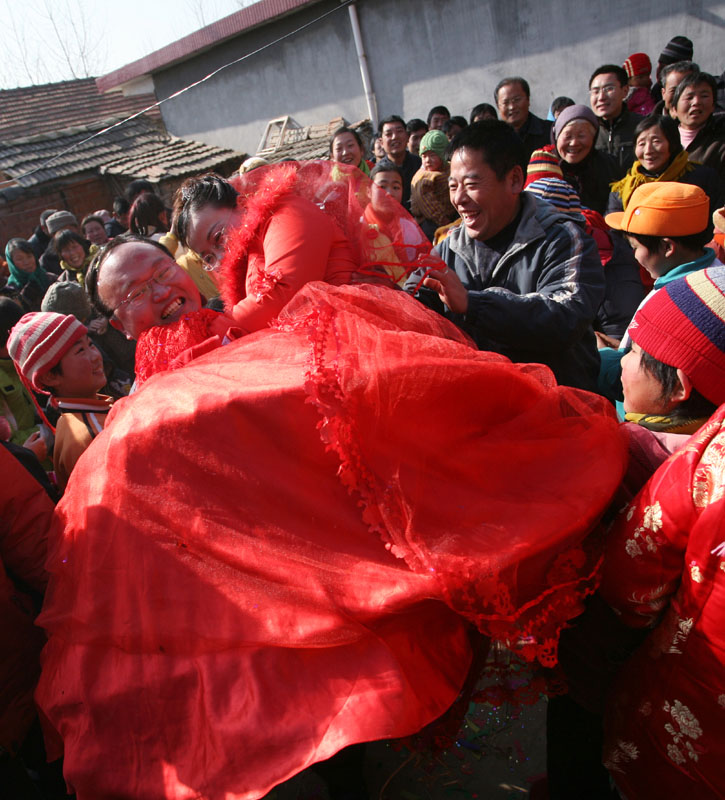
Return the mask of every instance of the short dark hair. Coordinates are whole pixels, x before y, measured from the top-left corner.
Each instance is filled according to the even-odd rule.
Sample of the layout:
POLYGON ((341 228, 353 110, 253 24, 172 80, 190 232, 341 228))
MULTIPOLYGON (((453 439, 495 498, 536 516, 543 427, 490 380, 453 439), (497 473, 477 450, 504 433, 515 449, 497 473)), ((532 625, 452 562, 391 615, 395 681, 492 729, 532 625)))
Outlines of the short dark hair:
POLYGON ((423 130, 427 132, 429 128, 428 124, 423 120, 419 118, 411 118, 406 124, 406 133, 411 134, 423 130))
POLYGON ((66 246, 72 242, 76 242, 83 247, 85 254, 89 254, 90 244, 86 239, 76 232, 66 228, 55 233, 52 242, 53 251, 60 257, 62 251, 66 246))
POLYGON ((622 87, 627 86, 629 82, 628 76, 625 70, 621 66, 613 64, 606 64, 597 68, 592 74, 589 80, 588 87, 590 88, 593 81, 598 75, 605 74, 614 74, 622 87))
POLYGON ((364 146, 361 137, 357 131, 347 126, 343 125, 334 131, 330 139, 329 148, 330 153, 332 153, 333 144, 336 137, 339 135, 346 133, 353 135, 361 149, 364 150, 364 146))
POLYGON ((137 196, 132 205, 129 214, 129 227, 131 231, 143 236, 148 236, 158 231, 164 224, 160 217, 165 210, 164 204, 161 198, 156 194, 147 192, 143 192, 137 196), (153 232, 149 229, 153 227, 153 232))
POLYGON ((157 241, 134 233, 125 233, 117 236, 104 245, 94 256, 86 273, 84 283, 85 289, 94 308, 105 317, 109 319, 113 316, 114 311, 103 304, 98 294, 98 283, 100 268, 109 255, 116 249, 126 243, 137 242, 152 245, 174 260, 172 255, 166 247, 157 241))
POLYGON ((378 132, 382 135, 384 125, 394 123, 400 123, 405 130, 406 124, 404 120, 398 115, 391 115, 386 117, 379 122, 378 128, 378 132))
MULTIPOLYGON (((661 385, 662 391, 659 399, 667 404, 670 400, 680 384, 677 374, 677 368, 666 364, 652 356, 641 348, 640 365, 661 385)), ((675 419, 684 417, 693 418, 710 417, 717 408, 716 404, 705 398, 693 387, 689 397, 677 406, 670 415, 675 419)))
POLYGON ((5 347, 11 330, 20 320, 25 313, 22 307, 16 302, 9 297, 0 297, 0 347, 5 347))
POLYGON ((670 116, 655 114, 651 114, 640 121, 635 129, 633 139, 635 146, 639 136, 646 131, 656 127, 660 129, 667 140, 669 144, 670 154, 670 160, 683 150, 677 123, 670 116))
POLYGON ((674 72, 683 73, 700 72, 700 68, 698 64, 692 61, 680 61, 664 66, 660 72, 660 83, 664 86, 666 78, 669 74, 674 72))
POLYGON ((114 215, 120 216, 129 212, 130 208, 130 204, 126 198, 122 196, 115 196, 113 203, 113 211, 114 215))
POLYGON ((229 182, 216 173, 207 173, 200 176, 186 179, 176 191, 173 203, 173 217, 172 230, 182 245, 188 246, 188 230, 191 213, 208 204, 218 208, 235 209, 237 202, 238 193, 229 182))
POLYGON ((403 177, 402 170, 393 162, 387 158, 383 158, 375 164, 370 173, 371 181, 378 173, 385 172, 396 172, 402 179, 403 177))
POLYGON ((717 101, 717 81, 714 76, 705 72, 700 71, 687 74, 678 84, 673 97, 673 103, 676 107, 680 98, 686 89, 705 83, 710 87, 713 97, 713 101, 717 101))
POLYGON ((552 101, 551 106, 551 111, 554 115, 558 112, 562 111, 566 108, 576 104, 574 100, 566 96, 559 96, 552 101))
POLYGON ((520 84, 528 99, 530 99, 530 87, 528 82, 523 78, 519 76, 513 76, 511 77, 506 77, 499 81, 494 90, 494 97, 496 104, 498 101, 498 92, 504 87, 516 83, 520 84))
POLYGON ((155 187, 151 182, 145 179, 137 179, 130 182, 126 188, 125 197, 131 205, 138 195, 144 192, 155 193, 155 187))
POLYGON ((477 116, 488 115, 494 119, 498 119, 497 109, 492 105, 488 103, 481 103, 475 106, 474 106, 470 113, 469 124, 475 123, 477 116))
POLYGON ((516 166, 520 166, 525 176, 528 162, 527 152, 523 142, 510 125, 500 120, 486 120, 469 125, 456 135, 450 143, 447 150, 448 160, 457 150, 465 148, 479 151, 484 161, 494 172, 500 182, 516 166))
POLYGON ((91 214, 84 217, 80 225, 81 231, 85 232, 85 225, 90 222, 96 222, 104 228, 104 223, 101 217, 91 214))
POLYGON ((440 115, 444 115, 450 118, 451 114, 447 107, 442 105, 438 105, 430 109, 427 116, 427 125, 430 126, 431 118, 436 114, 440 115))
POLYGON ((667 238, 686 249, 696 251, 702 250, 712 238, 712 234, 709 224, 703 231, 685 236, 672 236, 666 237, 656 236, 627 232, 626 235, 636 240, 652 254, 656 254, 662 251, 664 244, 664 238, 667 238))

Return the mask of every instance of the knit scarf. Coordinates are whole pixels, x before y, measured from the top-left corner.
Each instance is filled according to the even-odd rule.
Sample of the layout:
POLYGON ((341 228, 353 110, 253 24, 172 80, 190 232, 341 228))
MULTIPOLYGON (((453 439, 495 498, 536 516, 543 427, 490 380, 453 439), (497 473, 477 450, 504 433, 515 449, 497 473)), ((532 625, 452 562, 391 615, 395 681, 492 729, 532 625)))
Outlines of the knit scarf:
POLYGON ((10 254, 6 249, 5 253, 10 275, 7 281, 8 286, 17 289, 21 289, 30 283, 36 284, 40 289, 44 293, 53 281, 46 271, 38 264, 36 258, 36 267, 33 273, 25 272, 19 269, 14 263, 10 254))
POLYGON ((619 181, 611 184, 611 191, 619 193, 622 202, 623 209, 626 209, 632 194, 639 186, 649 182, 678 181, 685 174, 695 168, 689 160, 688 152, 682 150, 671 162, 664 172, 657 176, 646 174, 640 171, 643 167, 639 161, 635 161, 627 175, 619 181))
POLYGON ((707 418, 682 417, 674 416, 645 414, 639 413, 625 413, 625 421, 634 423, 652 431, 681 434, 694 434, 707 420, 707 418))

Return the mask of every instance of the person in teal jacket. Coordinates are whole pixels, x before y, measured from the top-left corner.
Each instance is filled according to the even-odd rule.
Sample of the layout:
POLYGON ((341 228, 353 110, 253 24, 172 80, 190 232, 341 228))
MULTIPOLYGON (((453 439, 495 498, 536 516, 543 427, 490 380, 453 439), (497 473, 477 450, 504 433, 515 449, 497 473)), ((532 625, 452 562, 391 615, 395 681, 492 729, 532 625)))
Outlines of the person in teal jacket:
MULTIPOLYGON (((709 229, 709 198, 700 187, 673 182, 658 182, 641 185, 635 190, 625 211, 608 214, 605 219, 609 227, 623 232, 633 249, 636 260, 654 279, 654 288, 643 300, 640 308, 660 289, 672 281, 699 270, 721 265, 713 250, 705 246, 711 237, 709 229)), ((629 328, 620 342, 609 338, 608 345, 599 349, 600 367, 598 391, 617 404, 618 411, 623 418, 621 375, 621 360, 631 347, 629 328)))

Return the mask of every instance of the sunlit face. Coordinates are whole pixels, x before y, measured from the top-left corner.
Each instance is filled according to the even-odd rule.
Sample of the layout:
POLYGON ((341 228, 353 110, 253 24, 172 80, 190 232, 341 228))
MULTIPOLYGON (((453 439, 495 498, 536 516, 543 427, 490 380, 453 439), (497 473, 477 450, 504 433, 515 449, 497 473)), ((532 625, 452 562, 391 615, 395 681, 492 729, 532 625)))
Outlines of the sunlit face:
POLYGON ((591 107, 598 117, 609 120, 618 118, 622 112, 622 108, 630 87, 626 84, 622 87, 615 73, 605 73, 595 76, 589 90, 591 107))
POLYGON ((641 361, 642 349, 634 342, 632 348, 621 360, 621 379, 624 399, 623 403, 626 413, 655 414, 664 414, 669 412, 672 408, 673 403, 664 401, 662 397, 663 387, 659 382, 643 365, 641 361))
POLYGON ((92 243, 101 246, 109 241, 104 226, 94 220, 93 220, 86 223, 84 227, 84 236, 92 243))
POLYGON ((596 133, 592 125, 587 121, 579 119, 568 123, 559 134, 556 141, 556 147, 559 154, 567 163, 576 164, 585 159, 593 149, 596 133))
POLYGON ((34 255, 23 250, 17 249, 11 252, 11 259, 19 271, 26 273, 33 273, 36 269, 37 264, 34 255))
POLYGON ((670 158, 670 147, 669 142, 663 132, 657 125, 640 133, 635 144, 635 153, 638 161, 651 173, 659 174, 665 169, 670 158))
POLYGON ((429 126, 429 130, 438 130, 442 129, 443 124, 451 117, 448 115, 441 113, 434 113, 430 119, 429 126))
POLYGON ((39 383, 52 387, 56 395, 63 397, 71 397, 84 398, 92 397, 105 385, 106 380, 101 353, 88 336, 84 335, 81 339, 75 342, 59 362, 59 373, 47 372, 39 377, 39 383))
POLYGON ((60 252, 61 259, 67 263, 72 269, 80 269, 83 265, 86 255, 84 248, 79 243, 71 240, 60 252))
POLYGON ((403 193, 403 182, 402 178, 397 172, 391 171, 382 171, 375 174, 373 178, 374 184, 395 199, 398 203, 402 203, 403 193))
POLYGON ((496 100, 499 112, 503 120, 511 125, 516 129, 520 128, 525 123, 529 113, 529 99, 526 94, 522 85, 516 82, 504 86, 500 88, 496 100))
POLYGON ((407 148, 409 152, 415 155, 419 155, 419 150, 420 142, 427 130, 422 129, 409 134, 408 143, 407 148))
POLYGON ((427 151, 421 155, 423 169, 427 171, 441 171, 443 165, 443 161, 439 155, 433 151, 427 151))
POLYGON ((517 165, 505 175, 503 180, 499 180, 494 171, 486 164, 480 151, 467 148, 460 148, 453 154, 449 180, 450 200, 461 217, 467 233, 471 238, 483 241, 489 239, 499 232, 514 219, 520 206, 520 194, 523 188, 524 178, 522 168, 517 165))
POLYGON ((114 249, 101 265, 98 280, 98 295, 103 304, 114 312, 114 318, 129 338, 137 339, 141 333, 157 325, 168 325, 201 308, 201 297, 197 288, 186 272, 168 255, 153 245, 143 242, 128 242, 114 249), (162 270, 171 270, 163 283, 151 279, 162 270), (130 299, 140 289, 145 289, 140 297, 130 303, 130 299))
POLYGON ((332 144, 331 156, 333 161, 348 164, 353 166, 357 166, 361 163, 362 157, 362 150, 354 134, 345 132, 337 135, 332 144))
POLYGON ((667 258, 664 250, 656 252, 650 251, 633 236, 626 236, 633 250, 635 260, 655 279, 666 273, 667 265, 667 258))
POLYGON ((686 88, 679 98, 676 108, 676 113, 682 127, 688 130, 695 130, 703 126, 711 115, 714 108, 714 99, 711 86, 706 83, 700 83, 686 88))
POLYGON ((239 208, 220 207, 212 204, 207 204, 200 208, 193 210, 189 216, 187 239, 188 246, 201 257, 207 267, 213 269, 220 265, 225 252, 227 232, 235 227, 240 220, 241 212, 239 208))
POLYGON ((405 127, 402 123, 397 122, 384 123, 381 137, 383 144, 383 149, 388 157, 395 161, 403 157, 407 145, 408 137, 405 127))
POLYGON ((676 111, 673 105, 674 95, 677 87, 682 80, 688 73, 684 72, 670 72, 666 77, 662 91, 662 95, 666 109, 672 118, 676 116, 676 111))

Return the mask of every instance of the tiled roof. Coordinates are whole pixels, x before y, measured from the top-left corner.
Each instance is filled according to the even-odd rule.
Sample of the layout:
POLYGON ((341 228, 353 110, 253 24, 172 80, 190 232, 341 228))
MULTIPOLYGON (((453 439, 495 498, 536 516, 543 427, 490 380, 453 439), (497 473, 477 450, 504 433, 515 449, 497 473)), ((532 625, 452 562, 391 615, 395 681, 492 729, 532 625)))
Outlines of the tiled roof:
POLYGON ((6 179, 14 179, 17 186, 28 187, 89 171, 133 178, 145 178, 155 181, 171 177, 181 177, 209 170, 228 171, 240 163, 245 154, 192 141, 184 140, 161 133, 150 121, 139 118, 106 132, 83 144, 78 144, 115 120, 106 120, 84 128, 73 128, 50 134, 0 142, 0 171, 6 179), (66 153, 74 144, 78 146, 66 153))
POLYGON ((95 80, 100 91, 106 91, 168 67, 175 63, 195 55, 237 35, 295 11, 299 8, 320 0, 261 0, 198 30, 193 33, 95 80))
MULTIPOLYGON (((324 159, 329 157, 329 144, 332 133, 338 128, 347 124, 343 117, 338 117, 325 124, 286 129, 283 143, 267 142, 273 145, 256 153, 271 163, 288 159, 303 160, 324 159)), ((367 146, 372 134, 372 128, 369 120, 364 120, 349 126, 358 132, 367 146)))
MULTIPOLYGON (((0 141, 43 134, 74 126, 86 126, 104 118, 129 116, 155 103, 156 99, 152 93, 125 97, 120 90, 100 94, 94 78, 88 78, 0 91, 0 141)), ((160 122, 161 116, 157 107, 145 116, 160 122)))

